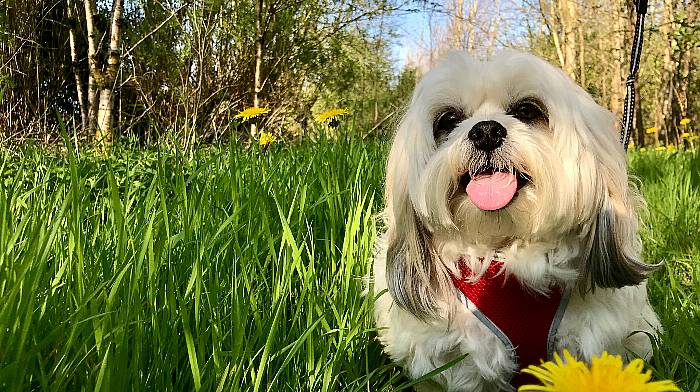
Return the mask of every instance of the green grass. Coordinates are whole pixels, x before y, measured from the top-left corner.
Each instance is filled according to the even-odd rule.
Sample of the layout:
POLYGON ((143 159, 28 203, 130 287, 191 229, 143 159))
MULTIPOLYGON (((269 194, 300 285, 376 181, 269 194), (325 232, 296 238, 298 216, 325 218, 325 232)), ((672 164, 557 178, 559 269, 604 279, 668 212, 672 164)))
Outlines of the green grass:
MULTIPOLYGON (((53 154, 32 147, 20 152, 2 152, 0 163, 0 390, 181 390, 370 391, 395 390, 408 382, 377 345, 371 314, 373 297, 362 295, 377 229, 376 214, 381 207, 385 145, 375 141, 321 142, 275 147, 266 153, 234 147, 206 148, 189 155, 166 149, 142 152, 120 150, 107 160, 75 153, 53 154)), ((656 377, 675 379, 687 392, 700 389, 700 154, 669 154, 648 153, 631 156, 649 204, 643 232, 647 260, 665 260, 668 267, 650 279, 651 298, 667 330, 651 364, 656 377)))

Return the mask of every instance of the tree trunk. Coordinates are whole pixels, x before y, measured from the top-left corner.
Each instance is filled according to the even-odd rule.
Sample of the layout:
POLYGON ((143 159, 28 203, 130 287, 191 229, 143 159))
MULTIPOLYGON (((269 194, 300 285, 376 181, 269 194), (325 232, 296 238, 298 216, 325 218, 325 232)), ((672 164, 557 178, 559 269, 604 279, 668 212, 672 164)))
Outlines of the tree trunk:
POLYGON ((99 89, 99 98, 97 122, 97 126, 95 136, 96 139, 101 148, 106 149, 111 145, 113 140, 112 125, 113 110, 114 104, 113 92, 111 87, 99 89))
POLYGON ((476 22, 476 18, 479 11, 479 5, 478 0, 473 0, 470 5, 470 8, 467 23, 467 29, 468 35, 467 40, 468 40, 466 49, 470 53, 474 53, 476 46, 476 33, 475 28, 476 22))
POLYGON ((548 7, 549 13, 548 17, 544 5, 544 0, 540 0, 539 3, 540 13, 542 17, 544 22, 548 29, 554 45, 556 50, 557 55, 561 68, 564 69, 566 68, 566 62, 563 50, 562 51, 561 40, 558 31, 558 27, 555 23, 556 15, 554 0, 550 0, 548 7))
MULTIPOLYGON (((255 7, 255 22, 256 32, 255 47, 256 51, 255 58, 254 88, 253 101, 253 106, 257 108, 260 107, 260 95, 262 88, 262 68, 264 36, 262 23, 263 19, 263 0, 256 0, 255 7)), ((257 135, 257 126, 253 123, 251 126, 251 135, 254 139, 257 135)))
POLYGON ((656 126, 659 132, 664 131, 664 140, 668 141, 668 135, 671 131, 671 115, 674 81, 674 60, 671 36, 673 29, 673 0, 663 0, 663 16, 660 28, 662 45, 664 46, 661 74, 660 93, 660 100, 657 104, 656 119, 656 126))
POLYGON ((576 71, 577 65, 577 53, 576 55, 577 38, 576 34, 577 27, 580 23, 578 16, 578 7, 574 0, 563 0, 559 2, 560 8, 560 17, 561 21, 563 42, 564 62, 564 71, 574 80, 578 79, 576 71))
POLYGON ((78 64, 78 56, 75 37, 77 22, 76 12, 74 0, 67 0, 67 13, 69 25, 69 43, 70 49, 72 70, 75 79, 77 96, 81 117, 81 127, 83 131, 88 130, 88 114, 87 103, 84 94, 84 88, 78 64))
POLYGON ((110 40, 108 57, 105 76, 102 87, 100 85, 100 98, 98 110, 98 127, 96 135, 96 140, 102 140, 103 147, 111 146, 113 138, 112 126, 113 122, 114 98, 114 93, 113 89, 116 81, 121 59, 121 32, 122 18, 124 6, 124 0, 114 0, 112 8, 112 17, 110 31, 110 40))
POLYGON ((625 35, 628 23, 627 15, 625 11, 624 0, 616 0, 613 4, 614 10, 613 14, 614 20, 612 31, 613 54, 612 65, 611 95, 609 105, 610 110, 617 116, 621 116, 625 91, 624 87, 625 73, 623 68, 625 63, 624 58, 626 51, 624 50, 625 46, 625 35))
POLYGON ((453 48, 465 49, 465 36, 463 26, 464 28, 464 9, 463 11, 464 1, 462 0, 453 0, 452 5, 453 9, 451 13, 452 15, 451 37, 448 37, 451 39, 453 48))
POLYGON ((97 115, 98 107, 97 92, 98 80, 101 79, 101 72, 97 64, 97 48, 95 43, 96 35, 94 28, 94 17, 97 12, 95 5, 92 0, 84 0, 85 14, 87 35, 88 51, 87 55, 89 71, 88 80, 88 109, 87 128, 90 133, 94 133, 97 126, 97 115))
POLYGON ((579 83, 582 88, 586 89, 586 85, 587 81, 586 76, 586 72, 585 53, 586 55, 585 46, 586 45, 585 38, 585 34, 582 22, 579 22, 577 30, 578 34, 579 51, 578 55, 579 63, 579 83))
MULTIPOLYGON (((597 40, 597 51, 599 56, 596 60, 599 64, 603 64, 607 65, 606 60, 608 50, 607 49, 607 43, 602 38, 597 40)), ((602 102, 609 102, 609 78, 605 76, 598 78, 600 84, 601 94, 601 98, 602 102)))
MULTIPOLYGON (((693 55, 694 43, 692 39, 684 38, 681 43, 682 47, 680 51, 680 65, 678 81, 678 102, 682 118, 688 117, 689 101, 689 90, 691 69, 693 68, 693 55)), ((686 19, 684 25, 689 26, 696 26, 697 10, 697 3, 691 0, 685 7, 685 15, 686 19)))
POLYGON ((494 18, 494 22, 493 28, 488 30, 488 37, 486 49, 487 51, 487 57, 490 59, 498 43, 498 36, 500 32, 501 24, 502 20, 501 9, 501 1, 499 0, 494 1, 495 5, 495 9, 497 13, 496 17, 494 18))
POLYGON ((113 139, 113 131, 112 126, 113 120, 114 94, 113 90, 119 69, 121 57, 120 51, 121 45, 121 28, 124 5, 124 0, 113 0, 110 30, 109 51, 106 65, 100 66, 97 57, 97 47, 95 43, 94 16, 96 12, 96 6, 93 0, 84 0, 85 5, 88 42, 88 61, 90 73, 88 90, 89 111, 89 124, 95 135, 95 140, 98 146, 103 152, 111 146, 113 139))
MULTIPOLYGON (((645 145, 645 129, 643 117, 643 110, 642 106, 643 102, 641 98, 641 91, 639 83, 636 83, 634 89, 635 87, 635 103, 634 124, 634 128, 636 128, 637 134, 635 145, 639 148, 646 146, 645 145)), ((631 133, 634 135, 634 132, 631 133)))

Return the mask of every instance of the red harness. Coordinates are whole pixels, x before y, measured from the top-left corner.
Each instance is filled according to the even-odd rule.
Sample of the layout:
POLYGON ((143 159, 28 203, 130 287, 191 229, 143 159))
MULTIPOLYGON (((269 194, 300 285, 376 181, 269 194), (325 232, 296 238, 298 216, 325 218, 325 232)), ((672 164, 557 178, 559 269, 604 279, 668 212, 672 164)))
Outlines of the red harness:
MULTIPOLYGON (((466 298, 466 304, 478 319, 488 327, 510 349, 519 367, 510 383, 516 388, 525 384, 539 384, 534 377, 519 371, 530 365, 539 365, 541 360, 551 359, 553 348, 553 339, 565 310, 568 300, 568 293, 564 293, 559 286, 553 286, 548 294, 540 294, 526 288, 514 277, 508 277, 502 269, 502 262, 493 260, 481 280, 471 283, 464 279, 452 275, 452 282, 466 298)), ((460 258, 458 265, 462 277, 469 277, 471 272, 464 261, 460 258)))

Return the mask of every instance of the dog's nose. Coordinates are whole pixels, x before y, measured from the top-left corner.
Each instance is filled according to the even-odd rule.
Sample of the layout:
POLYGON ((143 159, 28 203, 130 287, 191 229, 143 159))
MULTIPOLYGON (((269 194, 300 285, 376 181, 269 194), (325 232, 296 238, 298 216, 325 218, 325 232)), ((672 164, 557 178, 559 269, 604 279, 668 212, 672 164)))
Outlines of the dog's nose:
POLYGON ((468 133, 468 137, 477 149, 484 151, 490 151, 494 150, 502 145, 503 141, 507 134, 507 130, 497 121, 490 120, 488 121, 483 121, 476 123, 468 133))

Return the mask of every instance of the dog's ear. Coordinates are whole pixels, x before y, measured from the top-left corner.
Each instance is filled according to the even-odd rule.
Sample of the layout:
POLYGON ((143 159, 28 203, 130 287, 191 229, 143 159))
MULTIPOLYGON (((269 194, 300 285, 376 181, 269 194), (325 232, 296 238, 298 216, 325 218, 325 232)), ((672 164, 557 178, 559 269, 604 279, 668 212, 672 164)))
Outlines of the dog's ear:
POLYGON ((442 286, 440 279, 445 275, 441 268, 430 242, 430 235, 416 216, 409 213, 404 219, 399 219, 396 226, 390 230, 386 259, 386 276, 389 291, 396 304, 421 319, 425 319, 437 316, 438 309, 436 288, 442 286))
POLYGON ((438 316, 440 296, 444 294, 449 282, 447 272, 436 253, 432 245, 430 230, 425 226, 415 209, 409 193, 410 184, 417 182, 417 173, 419 169, 415 166, 424 163, 427 145, 419 146, 411 127, 419 127, 420 121, 411 121, 411 117, 408 113, 399 128, 390 153, 387 166, 386 189, 386 208, 383 214, 387 229, 388 245, 386 255, 386 276, 389 292, 397 305, 419 318, 424 320, 438 316))
POLYGON ((588 224, 588 252, 584 263, 582 276, 586 284, 582 285, 582 289, 609 288, 618 288, 641 283, 652 272, 661 265, 646 264, 641 261, 642 244, 638 232, 638 219, 637 210, 643 206, 643 200, 634 187, 630 186, 625 151, 618 139, 618 134, 614 126, 614 117, 608 112, 591 102, 592 107, 588 109, 584 120, 590 131, 589 145, 596 154, 589 159, 595 169, 592 176, 595 183, 592 189, 592 215, 588 224))
POLYGON ((606 198, 592 226, 589 239, 590 249, 585 262, 585 271, 584 275, 588 288, 594 291, 596 287, 607 288, 618 288, 641 283, 652 272, 660 266, 641 263, 640 251, 641 246, 637 231, 636 216, 627 216, 622 212, 616 211, 612 202, 606 198))

